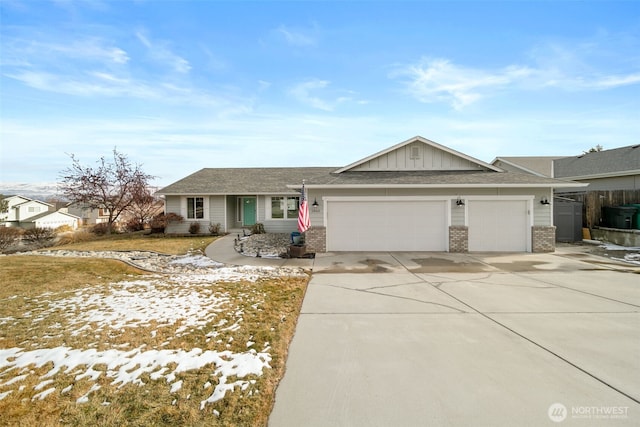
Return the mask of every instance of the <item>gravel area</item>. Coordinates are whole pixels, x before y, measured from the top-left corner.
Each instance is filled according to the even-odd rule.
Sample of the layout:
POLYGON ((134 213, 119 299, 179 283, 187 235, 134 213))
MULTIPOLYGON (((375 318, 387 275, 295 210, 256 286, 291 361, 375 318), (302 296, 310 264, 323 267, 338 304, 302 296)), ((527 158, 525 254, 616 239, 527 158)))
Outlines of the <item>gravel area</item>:
POLYGON ((18 253, 10 256, 18 256, 37 255, 42 256, 88 258, 105 258, 119 260, 146 271, 165 274, 191 274, 206 273, 219 270, 231 270, 240 274, 244 273, 268 277, 283 276, 297 276, 306 274, 302 268, 292 267, 256 267, 250 266, 228 267, 224 264, 215 261, 199 253, 192 253, 184 255, 168 255, 147 251, 81 251, 59 250, 49 250, 45 251, 34 251, 18 253))
POLYGON ((263 258, 287 258, 290 244, 290 234, 284 233, 268 233, 264 234, 257 234, 246 236, 240 236, 239 241, 236 237, 235 246, 235 250, 240 253, 246 256, 259 256, 263 258))

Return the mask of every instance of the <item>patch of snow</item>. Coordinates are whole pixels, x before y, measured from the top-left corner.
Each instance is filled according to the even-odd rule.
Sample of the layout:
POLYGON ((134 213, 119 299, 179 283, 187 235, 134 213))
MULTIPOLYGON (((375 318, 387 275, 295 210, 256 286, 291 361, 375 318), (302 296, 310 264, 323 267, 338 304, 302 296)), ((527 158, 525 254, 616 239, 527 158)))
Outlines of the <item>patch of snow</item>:
POLYGON ((632 254, 625 254, 624 258, 622 258, 612 257, 613 260, 625 262, 633 264, 640 265, 640 254, 636 253, 632 254))
POLYGON ((599 246, 600 247, 606 250, 615 251, 633 251, 638 252, 640 251, 640 247, 629 247, 621 246, 614 244, 610 243, 606 243, 599 246))
POLYGON ((224 266, 224 264, 215 261, 205 256, 201 255, 187 255, 182 257, 175 259, 168 264, 173 265, 192 265, 198 267, 204 267, 219 268, 224 266))
POLYGON ((94 384, 89 390, 86 394, 77 399, 76 403, 80 404, 85 403, 87 403, 89 400, 89 395, 93 392, 98 390, 102 387, 98 386, 100 385, 94 384))
POLYGON ((170 393, 175 393, 179 391, 182 387, 183 382, 184 381, 180 380, 173 383, 170 390, 170 393))
POLYGON ((49 394, 53 393, 56 389, 55 387, 51 388, 50 388, 42 392, 38 393, 33 396, 31 400, 33 401, 38 400, 42 400, 46 398, 49 394))
MULTIPOLYGON (((144 385, 140 378, 145 374, 155 374, 153 379, 163 379, 175 378, 176 374, 202 368, 210 364, 216 366, 213 376, 221 375, 219 382, 210 398, 200 405, 219 400, 230 390, 247 382, 241 379, 249 375, 261 375, 263 370, 270 367, 271 356, 267 353, 261 352, 234 353, 230 351, 206 351, 196 348, 189 351, 179 350, 154 350, 142 351, 138 349, 126 352, 118 350, 97 351, 93 349, 87 350, 80 350, 67 347, 57 347, 50 349, 41 349, 28 351, 20 348, 0 349, 0 369, 23 369, 33 365, 40 367, 50 363, 54 366, 41 378, 49 378, 65 368, 64 373, 69 373, 76 369, 85 369, 85 373, 76 376, 74 380, 87 376, 86 372, 97 372, 111 379, 111 384, 121 387, 127 384, 144 385), (96 364, 105 364, 106 368, 105 372, 92 370, 96 364), (235 382, 227 383, 227 377, 239 378, 235 382), (169 370, 169 366, 175 366, 173 370, 169 370), (159 376, 158 371, 164 372, 159 376)), ((77 400, 78 404, 87 402, 91 392, 100 388, 95 384, 88 392, 77 400)), ((43 399, 56 389, 52 388, 35 395, 32 399, 43 399)), ((176 392, 182 385, 182 380, 172 384, 171 393, 176 392)))
POLYGON ((38 391, 42 389, 48 385, 54 382, 53 380, 47 380, 43 381, 34 387, 34 391, 38 391))

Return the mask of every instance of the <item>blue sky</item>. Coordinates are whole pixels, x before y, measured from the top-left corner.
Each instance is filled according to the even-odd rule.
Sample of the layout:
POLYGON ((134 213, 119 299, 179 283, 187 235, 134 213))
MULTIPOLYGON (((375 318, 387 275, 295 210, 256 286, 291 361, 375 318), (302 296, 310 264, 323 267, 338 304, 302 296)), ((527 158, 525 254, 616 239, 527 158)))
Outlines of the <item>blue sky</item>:
POLYGON ((134 1, 34 1, 0 0, 0 183, 54 182, 70 163, 69 152, 88 165, 116 148, 157 178, 154 183, 162 187, 204 167, 289 166, 343 166, 417 134, 485 161, 504 155, 576 155, 598 144, 607 149, 640 143, 640 1, 488 2, 401 1, 307 2, 134 1))

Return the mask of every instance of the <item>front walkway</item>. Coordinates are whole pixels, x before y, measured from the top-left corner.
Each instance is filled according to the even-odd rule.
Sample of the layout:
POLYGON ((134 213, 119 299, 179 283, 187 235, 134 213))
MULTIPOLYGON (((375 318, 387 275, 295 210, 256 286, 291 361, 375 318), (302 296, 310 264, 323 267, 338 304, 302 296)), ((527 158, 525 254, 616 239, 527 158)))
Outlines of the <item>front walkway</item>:
POLYGON ((234 248, 234 241, 237 237, 237 234, 229 234, 216 240, 206 248, 205 252, 206 256, 216 261, 229 265, 242 265, 261 266, 284 267, 299 267, 309 269, 313 268, 314 259, 304 258, 294 258, 290 259, 278 258, 260 258, 245 256, 237 252, 234 248))

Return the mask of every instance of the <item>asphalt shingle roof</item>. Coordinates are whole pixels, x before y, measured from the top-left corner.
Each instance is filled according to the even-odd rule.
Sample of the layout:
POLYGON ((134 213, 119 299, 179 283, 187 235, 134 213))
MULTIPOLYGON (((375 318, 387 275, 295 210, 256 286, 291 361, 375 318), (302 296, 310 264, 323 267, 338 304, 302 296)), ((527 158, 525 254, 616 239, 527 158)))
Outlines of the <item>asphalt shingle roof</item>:
POLYGON ((205 168, 186 177, 158 191, 158 194, 172 195, 185 194, 234 194, 238 195, 247 194, 268 194, 295 193, 295 190, 287 188, 288 184, 302 184, 303 179, 309 180, 318 175, 326 175, 338 169, 338 167, 293 167, 289 168, 205 168))
POLYGON ((567 178, 594 175, 623 173, 626 171, 635 171, 640 170, 640 145, 634 145, 604 151, 587 153, 583 155, 559 159, 554 162, 554 176, 557 178, 567 178))
POLYGON ((308 186, 365 186, 369 185, 408 186, 422 185, 431 186, 459 186, 464 185, 475 186, 479 185, 484 186, 519 185, 528 186, 539 185, 543 188, 565 183, 559 180, 529 174, 509 172, 475 171, 452 171, 448 172, 438 171, 371 171, 361 172, 349 171, 338 174, 332 173, 339 168, 333 167, 307 167, 305 168, 205 168, 162 189, 157 193, 166 195, 209 194, 295 194, 297 190, 287 187, 287 185, 301 185, 303 178, 308 186))
POLYGON ((374 184, 379 185, 440 185, 444 186, 475 185, 534 185, 549 186, 563 183, 558 180, 524 173, 480 171, 453 171, 449 172, 419 171, 402 171, 396 172, 369 171, 365 172, 344 172, 340 174, 328 174, 307 180, 308 186, 352 185, 357 186, 374 184))

